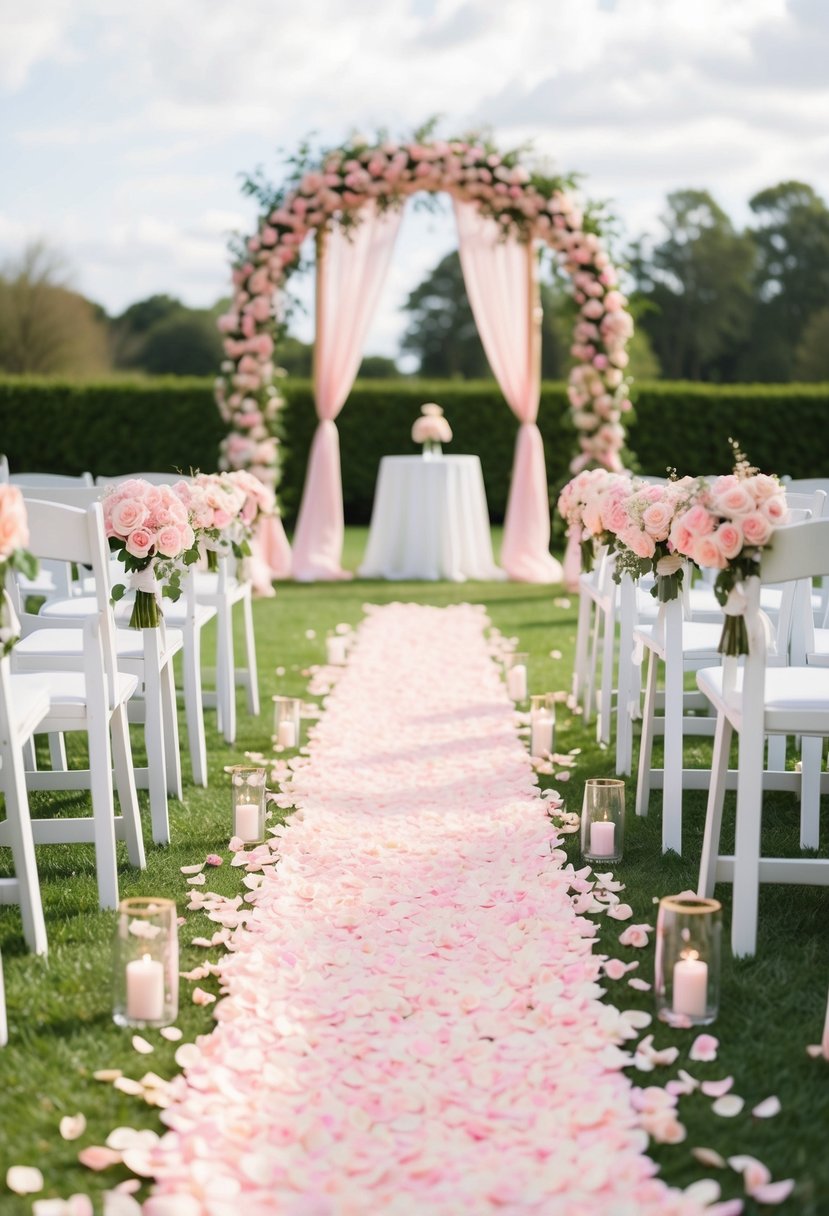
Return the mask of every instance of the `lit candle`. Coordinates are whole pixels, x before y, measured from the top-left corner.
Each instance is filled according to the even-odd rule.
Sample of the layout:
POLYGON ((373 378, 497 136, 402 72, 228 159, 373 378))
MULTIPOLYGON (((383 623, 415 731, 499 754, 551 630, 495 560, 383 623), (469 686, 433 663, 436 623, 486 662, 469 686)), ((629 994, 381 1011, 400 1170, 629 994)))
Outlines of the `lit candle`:
POLYGON ((296 732, 296 725, 293 720, 283 719, 278 723, 277 738, 277 744, 282 747, 291 748, 295 748, 297 743, 296 732))
POLYGON ((235 834, 246 843, 257 842, 261 839, 260 824, 260 811, 258 803, 254 803, 247 801, 241 801, 236 804, 235 813, 235 834))
POLYGON ((527 696, 527 669, 525 664, 516 664, 507 669, 507 688, 508 694, 512 700, 517 702, 524 701, 527 696))
POLYGON ((707 1010, 708 967, 695 950, 682 951, 680 959, 676 961, 673 971, 673 992, 672 1003, 674 1013, 691 1017, 705 1017, 707 1010))
POLYGON ((590 851, 593 856, 612 856, 615 850, 615 823, 610 820, 596 820, 590 823, 590 851))
POLYGON ((536 757, 552 752, 554 723, 553 716, 549 711, 542 710, 533 715, 531 727, 531 756, 536 757))
POLYGON ((127 1017, 133 1021, 153 1022, 162 1020, 164 1012, 164 969, 162 963, 145 954, 142 958, 130 961, 126 966, 126 995, 127 1017))
POLYGON ((344 636, 338 635, 332 635, 326 639, 327 661, 329 665, 344 665, 346 661, 346 640, 344 636))

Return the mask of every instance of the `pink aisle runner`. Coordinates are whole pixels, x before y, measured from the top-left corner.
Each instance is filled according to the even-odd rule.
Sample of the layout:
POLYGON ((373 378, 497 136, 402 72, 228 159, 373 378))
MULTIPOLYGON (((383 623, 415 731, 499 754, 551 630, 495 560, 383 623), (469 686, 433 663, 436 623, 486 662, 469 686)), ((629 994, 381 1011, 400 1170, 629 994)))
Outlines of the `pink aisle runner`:
POLYGON ((145 1209, 212 1216, 479 1216, 483 1212, 618 1216, 698 1216, 700 1205, 658 1181, 632 1107, 630 1083, 619 1067, 624 1016, 599 1000, 599 960, 591 955, 592 924, 572 910, 571 881, 513 723, 513 712, 487 647, 484 610, 466 605, 447 609, 397 604, 369 611, 350 662, 314 731, 310 762, 298 771, 292 787, 299 809, 278 838, 279 865, 267 868, 248 927, 239 930, 221 969, 226 996, 217 1006, 218 1028, 202 1039, 163 1116, 170 1129, 153 1155, 156 1189, 145 1209))

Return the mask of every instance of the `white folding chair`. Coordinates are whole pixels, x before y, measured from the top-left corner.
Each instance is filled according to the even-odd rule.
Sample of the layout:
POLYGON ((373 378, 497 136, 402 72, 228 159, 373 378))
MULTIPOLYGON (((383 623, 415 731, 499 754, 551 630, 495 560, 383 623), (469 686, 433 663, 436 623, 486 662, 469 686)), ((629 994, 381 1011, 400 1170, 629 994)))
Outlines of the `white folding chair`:
POLYGON ((735 956, 753 955, 756 950, 759 882, 829 884, 829 860, 812 858, 762 858, 760 847, 764 781, 763 760, 765 735, 797 735, 821 740, 829 736, 829 670, 819 667, 770 665, 767 660, 766 632, 760 609, 760 584, 788 583, 829 574, 829 519, 814 519, 777 528, 771 546, 764 552, 759 577, 748 580, 746 621, 750 649, 741 668, 731 659, 722 667, 701 669, 697 674, 698 686, 718 712, 698 892, 710 896, 717 880, 733 882, 732 946, 735 956), (734 730, 739 734, 735 851, 733 857, 718 854, 729 753, 734 730))
POLYGON ((38 730, 51 736, 81 731, 87 738, 89 769, 26 769, 28 789, 69 790, 90 789, 93 814, 84 818, 56 818, 31 821, 35 843, 61 843, 87 841, 94 842, 100 907, 116 908, 118 900, 116 838, 125 839, 131 864, 143 868, 145 859, 126 708, 138 685, 138 677, 117 669, 114 622, 106 584, 107 557, 100 504, 92 503, 87 510, 26 498, 31 552, 42 558, 60 557, 90 568, 99 588, 95 613, 84 618, 81 671, 72 670, 69 662, 49 671, 50 707, 38 730), (116 817, 113 797, 113 772, 121 813, 116 817))
MULTIPOLYGON (((64 561, 40 561, 37 575, 31 580, 22 575, 18 575, 18 583, 24 595, 42 597, 46 600, 65 598, 79 593, 80 589, 73 575, 72 563, 64 561)), ((34 472, 10 474, 8 478, 11 484, 17 485, 25 493, 33 489, 50 491, 40 496, 49 498, 51 491, 87 487, 92 487, 94 483, 91 473, 86 472, 76 476, 34 472)))
POLYGON ((5 800, 5 819, 0 825, 0 844, 11 849, 14 876, 0 879, 0 903, 17 903, 20 907, 24 938, 30 950, 38 954, 47 954, 47 938, 41 900, 26 782, 24 751, 50 710, 50 689, 46 676, 18 675, 11 672, 9 655, 0 657, 0 786, 5 800))
MULTIPOLYGON (((197 604, 216 610, 216 667, 215 692, 205 689, 202 694, 204 706, 216 708, 218 725, 226 742, 233 744, 236 737, 236 687, 245 688, 247 710, 252 717, 260 713, 258 675, 252 606, 252 583, 244 574, 235 558, 219 556, 218 572, 195 571, 195 592, 197 604), (238 605, 242 607, 245 653, 244 666, 236 666, 233 624, 233 608, 238 605)), ((124 480, 128 477, 138 477, 155 484, 167 484, 179 480, 180 476, 171 474, 139 472, 110 477, 97 477, 97 485, 103 486, 124 480)), ((170 621, 175 620, 173 607, 170 611, 170 621)))

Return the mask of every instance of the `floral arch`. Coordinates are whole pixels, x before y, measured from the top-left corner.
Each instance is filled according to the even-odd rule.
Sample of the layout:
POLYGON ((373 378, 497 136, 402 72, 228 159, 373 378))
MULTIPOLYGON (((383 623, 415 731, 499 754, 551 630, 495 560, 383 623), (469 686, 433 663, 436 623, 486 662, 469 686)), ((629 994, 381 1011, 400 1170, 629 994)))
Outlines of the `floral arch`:
POLYGON ((359 140, 326 152, 314 163, 303 152, 286 184, 274 192, 256 182, 247 185, 264 206, 257 230, 236 252, 231 310, 219 320, 226 358, 215 387, 219 409, 231 428, 221 451, 223 467, 247 469, 276 488, 279 444, 272 431, 282 402, 274 359, 280 292, 300 261, 300 249, 309 233, 317 236, 317 323, 314 377, 319 426, 312 447, 292 554, 278 518, 260 538, 259 556, 273 577, 345 578, 340 566, 343 524, 338 435, 334 421, 347 397, 362 358, 362 346, 382 284, 406 199, 419 191, 446 192, 453 198, 466 286, 488 359, 520 426, 505 526, 502 562, 511 578, 555 582, 561 571, 549 553, 550 518, 543 445, 535 422, 540 388, 540 319, 536 248, 544 244, 559 256, 577 306, 568 394, 580 449, 570 465, 574 472, 593 464, 619 470, 625 434, 621 416, 630 408, 626 344, 634 329, 595 215, 581 209, 572 194, 573 180, 526 169, 519 150, 500 152, 485 138, 369 143, 359 140))

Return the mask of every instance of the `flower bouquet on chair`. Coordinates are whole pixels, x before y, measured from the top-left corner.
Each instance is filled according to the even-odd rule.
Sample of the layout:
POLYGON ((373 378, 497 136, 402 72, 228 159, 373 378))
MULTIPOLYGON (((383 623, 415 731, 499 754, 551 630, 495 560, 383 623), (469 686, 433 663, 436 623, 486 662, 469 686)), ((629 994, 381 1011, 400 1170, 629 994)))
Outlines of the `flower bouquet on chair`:
POLYGON ((748 653, 748 636, 744 617, 746 598, 743 585, 746 579, 758 573, 763 548, 769 544, 775 527, 786 522, 788 514, 785 491, 775 476, 762 474, 752 467, 734 443, 736 461, 734 473, 716 479, 707 486, 697 503, 676 520, 671 537, 677 551, 690 557, 698 566, 717 569, 714 593, 726 616, 718 649, 723 655, 734 656, 748 653))
POLYGON ((452 438, 452 432, 448 422, 444 416, 443 409, 435 403, 426 403, 421 406, 421 416, 416 419, 413 425, 411 435, 414 442, 422 445, 423 456, 426 460, 441 456, 442 451, 442 444, 450 442, 452 438))
POLYGON ((197 534, 199 548, 209 571, 216 572, 219 557, 232 553, 241 558, 250 552, 249 541, 253 521, 259 517, 259 501, 267 502, 267 494, 272 499, 272 493, 251 474, 221 473, 196 473, 191 480, 182 480, 172 488, 188 510, 190 522, 197 534), (248 486, 248 480, 255 483, 259 493, 248 486))
MULTIPOLYGON (((198 559, 196 536, 187 509, 171 486, 151 484, 143 479, 134 478, 110 487, 102 500, 105 530, 111 547, 129 575, 129 590, 135 593, 129 624, 130 628, 157 628, 161 622, 160 593, 176 601, 181 593, 180 581, 182 568, 198 559)), ((115 584, 110 595, 115 602, 122 600, 127 590, 126 584, 115 584)))
POLYGON ((558 497, 557 510, 567 524, 568 539, 580 547, 582 572, 588 573, 593 569, 597 545, 613 545, 614 539, 604 521, 604 517, 613 502, 628 495, 631 489, 630 473, 614 473, 602 467, 580 472, 563 487, 558 497))
POLYGON ((8 484, 0 484, 0 656, 8 654, 19 637, 20 626, 5 588, 6 574, 12 568, 31 579, 35 578, 38 570, 38 560, 24 548, 30 542, 24 498, 19 488, 8 484))
POLYGON ((651 593, 661 604, 677 598, 682 584, 685 560, 674 541, 672 531, 675 522, 689 510, 703 492, 705 484, 702 478, 673 477, 663 484, 641 482, 633 485, 629 493, 608 499, 603 514, 603 524, 615 536, 616 563, 613 578, 618 582, 626 572, 636 580, 649 573, 655 575, 651 593))

